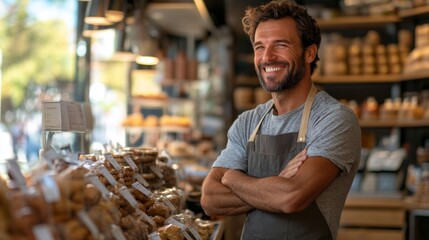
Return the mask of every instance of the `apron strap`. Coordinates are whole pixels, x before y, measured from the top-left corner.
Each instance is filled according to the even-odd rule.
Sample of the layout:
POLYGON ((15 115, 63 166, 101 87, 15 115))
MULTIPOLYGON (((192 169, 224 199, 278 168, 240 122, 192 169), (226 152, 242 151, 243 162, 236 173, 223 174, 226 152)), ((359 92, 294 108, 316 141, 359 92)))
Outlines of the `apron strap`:
POLYGON ((250 137, 248 141, 249 142, 254 142, 255 139, 258 131, 260 127, 261 123, 262 125, 263 120, 268 113, 270 112, 274 105, 274 103, 273 101, 271 105, 268 109, 263 115, 262 117, 255 128, 250 137))
POLYGON ((317 92, 317 89, 313 83, 312 86, 308 95, 304 106, 303 115, 302 115, 300 128, 298 134, 298 138, 297 143, 301 142, 305 143, 306 142, 306 138, 307 128, 311 107, 317 92))

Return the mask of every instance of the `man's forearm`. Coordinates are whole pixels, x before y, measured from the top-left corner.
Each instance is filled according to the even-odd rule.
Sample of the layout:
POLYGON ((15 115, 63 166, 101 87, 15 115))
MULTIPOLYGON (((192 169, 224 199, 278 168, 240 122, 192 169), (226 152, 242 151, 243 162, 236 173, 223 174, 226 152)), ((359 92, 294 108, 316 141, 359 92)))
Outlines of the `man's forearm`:
POLYGON ((209 177, 205 180, 203 185, 201 203, 206 214, 212 216, 220 216, 237 215, 248 212, 253 209, 252 207, 247 204, 241 199, 236 195, 227 187, 222 184, 216 179, 209 177))
POLYGON ((227 178, 223 178, 222 183, 226 185, 230 190, 248 205, 261 210, 273 212, 285 212, 282 208, 283 203, 281 202, 283 201, 279 195, 281 191, 277 186, 284 186, 284 181, 288 181, 284 178, 280 177, 276 177, 262 178, 262 179, 250 177, 244 173, 238 171, 230 170, 232 171, 224 175, 230 174, 227 178))

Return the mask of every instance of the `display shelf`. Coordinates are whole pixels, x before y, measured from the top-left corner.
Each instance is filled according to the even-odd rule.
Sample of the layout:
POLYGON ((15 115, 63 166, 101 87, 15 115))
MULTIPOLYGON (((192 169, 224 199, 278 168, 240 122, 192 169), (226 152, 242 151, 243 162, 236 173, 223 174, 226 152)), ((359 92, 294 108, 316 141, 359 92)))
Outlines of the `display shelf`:
POLYGON ((399 15, 400 18, 406 18, 417 17, 423 15, 429 14, 429 6, 424 6, 420 7, 404 10, 399 11, 398 15, 399 15))
POLYGON ((423 79, 429 79, 429 71, 419 71, 421 72, 409 73, 405 73, 399 76, 400 81, 409 81, 423 79))
POLYGON ((397 75, 391 74, 393 75, 340 75, 318 76, 314 76, 312 80, 316 83, 326 84, 345 83, 392 83, 399 82, 401 78, 397 75))
POLYGON ((132 104, 135 105, 146 108, 162 108, 168 105, 173 104, 181 104, 194 103, 194 101, 190 99, 180 98, 170 98, 160 99, 140 98, 133 98, 132 100, 132 104))
POLYGON ((362 127, 369 128, 373 128, 394 127, 410 127, 408 128, 415 127, 429 127, 429 119, 425 119, 407 120, 403 120, 397 119, 399 120, 359 120, 360 126, 362 127))
POLYGON ((387 15, 385 16, 351 16, 337 17, 330 19, 318 19, 317 21, 319 26, 322 30, 331 29, 339 29, 360 28, 367 28, 375 26, 382 26, 386 24, 392 24, 400 22, 400 17, 395 15, 387 15))
POLYGON ((192 128, 191 127, 179 126, 162 126, 156 127, 134 126, 132 127, 125 127, 125 130, 129 133, 137 134, 144 133, 186 133, 190 132, 192 128))
POLYGON ((316 83, 325 84, 350 83, 394 83, 406 81, 410 81, 422 79, 429 79, 429 71, 422 71, 420 72, 399 74, 379 75, 335 75, 313 76, 312 80, 316 83))

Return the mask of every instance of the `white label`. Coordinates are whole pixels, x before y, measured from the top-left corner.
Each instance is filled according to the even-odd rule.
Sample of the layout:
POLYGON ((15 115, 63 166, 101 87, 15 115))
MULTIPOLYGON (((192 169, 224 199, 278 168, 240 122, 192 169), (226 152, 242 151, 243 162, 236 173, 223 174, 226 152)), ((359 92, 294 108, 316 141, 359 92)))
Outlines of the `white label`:
POLYGON ((77 214, 79 218, 84 224, 88 229, 90 231, 91 235, 97 239, 98 239, 99 234, 99 230, 98 229, 94 223, 90 218, 87 213, 83 210, 82 210, 77 213, 77 214))
POLYGON ((61 107, 61 103, 57 102, 43 102, 42 119, 43 124, 42 125, 44 130, 63 130, 61 120, 62 120, 61 107))
POLYGON ((101 173, 107 180, 112 186, 116 186, 117 185, 117 181, 115 179, 111 173, 110 175, 110 173, 105 166, 101 165, 98 167, 101 173))
POLYGON ((161 238, 158 232, 154 231, 156 232, 152 232, 148 237, 149 237, 149 240, 161 240, 161 238))
POLYGON ((67 111, 69 119, 69 130, 72 131, 83 132, 86 130, 85 125, 85 119, 83 110, 81 104, 76 102, 67 102, 66 107, 67 105, 67 111))
POLYGON ((202 239, 196 228, 192 226, 190 226, 189 225, 188 230, 191 234, 193 237, 193 239, 198 240, 202 240, 202 239))
POLYGON ((138 182, 134 182, 132 185, 133 187, 142 193, 146 196, 148 197, 152 196, 152 192, 146 188, 140 183, 138 182))
POLYGON ((16 160, 17 159, 9 159, 11 160, 7 160, 7 167, 8 173, 12 176, 11 179, 13 182, 17 184, 20 189, 26 189, 26 182, 25 178, 22 173, 16 160))
POLYGON ((80 163, 79 158, 79 154, 77 153, 68 153, 66 159, 65 157, 65 161, 71 164, 76 164, 78 165, 80 163))
POLYGON ((126 155, 124 157, 125 160, 132 169, 136 172, 138 171, 138 168, 134 161, 132 160, 130 156, 126 155))
POLYGON ((140 174, 136 174, 134 175, 136 180, 146 187, 149 187, 150 185, 140 174))
POLYGON ((54 240, 54 239, 48 225, 46 224, 38 224, 40 225, 35 225, 32 230, 33 232, 33 234, 36 240, 54 240))
POLYGON ((189 234, 186 230, 182 230, 182 233, 187 240, 194 240, 189 234))
POLYGON ((114 224, 112 224, 111 227, 111 232, 115 239, 116 240, 126 240, 126 238, 123 233, 120 227, 114 224))
POLYGON ((51 175, 45 175, 40 178, 40 180, 41 186, 44 198, 47 203, 52 203, 56 202, 60 200, 60 191, 56 182, 51 175))
POLYGON ((138 202, 136 200, 131 194, 125 186, 124 186, 120 188, 120 192, 123 197, 129 202, 132 207, 137 208, 138 208, 138 202))
POLYGON ((60 156, 51 146, 48 146, 44 148, 43 151, 42 155, 45 160, 49 162, 51 162, 60 156))
POLYGON ((163 173, 162 175, 161 169, 156 166, 150 166, 150 168, 152 171, 153 172, 160 178, 164 178, 163 173))
POLYGON ((110 153, 106 153, 105 156, 105 157, 112 165, 117 171, 121 170, 121 166, 120 165, 116 160, 110 153))
POLYGON ((99 179, 96 175, 91 173, 87 173, 85 176, 86 179, 91 183, 101 192, 102 196, 106 198, 107 197, 110 195, 110 192, 105 186, 99 179))
POLYGON ((177 226, 181 228, 183 232, 184 231, 186 230, 186 225, 179 221, 171 217, 169 218, 165 221, 165 224, 172 224, 177 226))
POLYGON ((175 206, 172 204, 170 200, 163 198, 162 201, 170 210, 174 213, 177 211, 175 206))
POLYGON ((142 219, 150 224, 155 227, 157 226, 156 222, 144 212, 139 209, 136 209, 136 211, 138 214, 142 219))

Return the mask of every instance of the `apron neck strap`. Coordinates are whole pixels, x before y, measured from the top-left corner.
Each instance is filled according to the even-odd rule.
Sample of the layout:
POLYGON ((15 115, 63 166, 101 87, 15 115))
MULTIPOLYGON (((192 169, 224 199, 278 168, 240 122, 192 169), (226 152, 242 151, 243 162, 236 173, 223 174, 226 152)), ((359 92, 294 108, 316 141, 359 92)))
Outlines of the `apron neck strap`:
POLYGON ((271 111, 271 108, 272 110, 274 106, 274 102, 273 101, 271 105, 268 109, 263 115, 262 117, 255 128, 250 137, 248 141, 249 142, 254 142, 255 139, 258 131, 260 127, 261 123, 262 125, 263 120, 267 114, 271 111))
POLYGON ((313 83, 312 85, 309 94, 308 94, 306 99, 302 116, 301 121, 300 127, 298 135, 298 141, 296 142, 306 142, 306 138, 307 128, 309 117, 312 105, 312 104, 317 93, 317 89, 313 83))
MULTIPOLYGON (((316 94, 317 93, 317 89, 313 83, 310 91, 307 96, 304 106, 303 115, 302 114, 300 129, 298 135, 298 142, 305 142, 306 140, 307 126, 311 108, 313 102, 316 94)), ((274 106, 274 101, 272 104, 264 114, 258 123, 251 135, 248 141, 249 142, 254 142, 255 139, 261 125, 265 117, 271 110, 274 106)))

